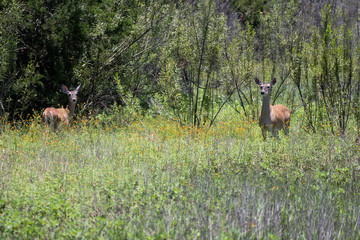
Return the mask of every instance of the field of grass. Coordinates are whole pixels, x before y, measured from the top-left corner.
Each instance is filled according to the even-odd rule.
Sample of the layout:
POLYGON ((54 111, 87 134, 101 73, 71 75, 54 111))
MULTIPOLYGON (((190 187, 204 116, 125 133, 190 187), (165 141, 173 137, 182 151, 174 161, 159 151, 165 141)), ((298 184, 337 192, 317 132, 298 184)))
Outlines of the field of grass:
POLYGON ((321 133, 308 133, 301 125, 301 117, 299 113, 293 118, 289 137, 281 135, 279 140, 270 139, 264 143, 257 123, 244 120, 240 115, 232 115, 210 128, 195 128, 180 126, 175 122, 161 118, 141 117, 131 124, 118 126, 114 124, 105 125, 97 120, 84 120, 68 129, 53 133, 48 131, 36 119, 19 128, 5 122, 2 126, 0 140, 0 239, 57 239, 61 238, 106 239, 332 239, 357 239, 360 235, 360 195, 359 173, 360 150, 352 130, 343 138, 329 134, 325 131, 321 133))

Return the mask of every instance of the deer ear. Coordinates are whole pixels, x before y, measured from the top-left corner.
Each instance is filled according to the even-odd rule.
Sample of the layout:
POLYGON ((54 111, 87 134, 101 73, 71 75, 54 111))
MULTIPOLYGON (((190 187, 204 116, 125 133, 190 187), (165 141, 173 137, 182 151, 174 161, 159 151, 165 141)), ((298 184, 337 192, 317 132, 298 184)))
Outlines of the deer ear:
POLYGON ((80 88, 81 86, 81 83, 75 90, 77 93, 80 88))
POLYGON ((257 78, 255 78, 255 83, 259 85, 261 85, 261 81, 257 78))
POLYGON ((271 82, 271 85, 275 85, 277 80, 275 79, 277 78, 273 78, 271 82))
POLYGON ((69 90, 68 89, 65 85, 62 85, 61 89, 63 93, 68 94, 69 90))

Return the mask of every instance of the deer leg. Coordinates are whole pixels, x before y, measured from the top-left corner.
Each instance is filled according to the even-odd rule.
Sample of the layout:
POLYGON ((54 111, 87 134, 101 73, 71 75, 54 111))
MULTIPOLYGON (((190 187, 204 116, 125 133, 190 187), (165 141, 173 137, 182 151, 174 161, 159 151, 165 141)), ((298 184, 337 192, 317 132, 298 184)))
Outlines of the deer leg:
POLYGON ((272 136, 277 139, 278 138, 277 133, 278 132, 274 127, 270 127, 269 130, 272 136))
POLYGON ((285 135, 288 135, 289 131, 290 123, 289 121, 286 121, 284 127, 284 131, 285 135))
POLYGON ((288 135, 289 131, 289 128, 286 124, 283 129, 284 129, 284 134, 287 135, 288 135))
POLYGON ((46 114, 44 120, 45 118, 45 126, 49 127, 50 125, 47 115, 46 114))
POLYGON ((264 140, 266 140, 267 134, 267 130, 264 128, 260 128, 262 129, 262 133, 264 140))
POLYGON ((273 134, 274 138, 276 138, 277 140, 278 136, 277 133, 279 133, 275 130, 273 130, 273 134))

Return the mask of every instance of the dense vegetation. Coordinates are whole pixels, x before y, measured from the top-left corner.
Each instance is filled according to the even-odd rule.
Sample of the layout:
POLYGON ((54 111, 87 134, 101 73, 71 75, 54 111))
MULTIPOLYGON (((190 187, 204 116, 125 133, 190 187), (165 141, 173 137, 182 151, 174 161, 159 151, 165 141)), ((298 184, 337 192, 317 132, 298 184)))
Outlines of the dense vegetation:
POLYGON ((86 1, 82 0, 62 1, 0 1, 0 239, 54 238, 209 239, 215 238, 316 239, 357 239, 360 233, 359 185, 360 83, 360 4, 355 0, 332 1, 288 0, 258 1, 236 0, 167 1, 131 0, 86 1), (272 103, 283 103, 293 111, 289 136, 280 135, 280 139, 263 141, 257 122, 261 101, 254 77, 267 81, 275 77, 279 80, 272 93, 272 103), (72 89, 81 84, 77 114, 69 126, 53 132, 43 127, 39 116, 45 107, 66 105, 66 97, 59 91, 62 83, 72 89))
POLYGON ((274 141, 263 141, 257 123, 247 121, 245 117, 232 112, 218 118, 225 120, 210 128, 184 127, 173 121, 160 118, 139 118, 131 124, 121 127, 117 125, 103 125, 102 121, 85 119, 65 131, 60 131, 56 134, 44 130, 37 118, 20 129, 13 129, 7 123, 0 143, 2 147, 0 167, 0 239, 52 238, 129 239, 208 239, 212 238, 247 239, 260 238, 271 239, 355 239, 360 235, 359 184, 359 148, 352 138, 343 138, 330 134, 308 134, 301 124, 301 115, 294 116, 290 136, 274 141))
POLYGON ((81 82, 81 112, 109 113, 127 111, 122 108, 130 107, 137 112, 168 116, 184 124, 203 125, 212 125, 225 105, 231 104, 235 110, 254 120, 258 113, 258 98, 253 81, 255 75, 265 81, 275 76, 279 79, 280 83, 273 97, 273 102, 280 100, 294 110, 301 107, 306 111, 305 122, 315 132, 325 124, 335 133, 346 133, 349 121, 354 120, 359 128, 360 117, 358 105, 360 88, 359 71, 359 4, 355 1, 334 1, 331 5, 324 2, 316 3, 312 1, 248 1, 240 0, 224 1, 216 0, 167 2, 130 0, 124 1, 32 1, 2 1, 0 5, 1 15, 0 62, 0 114, 11 119, 27 118, 35 111, 40 111, 47 106, 67 105, 59 89, 62 84, 75 87, 81 82))

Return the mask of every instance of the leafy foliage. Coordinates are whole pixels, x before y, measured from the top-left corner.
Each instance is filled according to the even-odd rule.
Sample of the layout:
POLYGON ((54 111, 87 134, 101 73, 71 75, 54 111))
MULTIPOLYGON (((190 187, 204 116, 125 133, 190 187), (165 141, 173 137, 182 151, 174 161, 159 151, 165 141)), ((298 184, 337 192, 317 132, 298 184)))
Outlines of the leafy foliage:
POLYGON ((147 113, 171 117, 182 124, 203 125, 213 125, 225 105, 229 105, 239 113, 243 112, 249 119, 257 119, 259 109, 259 96, 254 89, 253 78, 269 79, 277 75, 279 82, 274 92, 273 103, 280 101, 292 109, 304 108, 306 123, 313 131, 319 131, 326 125, 334 133, 344 134, 348 128, 349 121, 359 116, 359 110, 355 106, 360 98, 357 89, 360 85, 358 78, 358 39, 356 35, 358 27, 358 11, 354 11, 352 0, 343 3, 341 9, 336 3, 330 6, 310 1, 232 1, 226 2, 213 0, 172 2, 164 1, 61 1, 48 2, 33 0, 29 1, 8 1, 1 4, 1 56, 0 79, 1 83, 0 106, 2 116, 9 115, 11 119, 26 118, 34 111, 41 111, 44 107, 65 105, 66 101, 58 90, 63 83, 70 87, 81 83, 83 87, 79 97, 83 102, 81 112, 102 112, 103 116, 121 109, 131 108, 132 102, 136 102, 138 114, 147 113))
POLYGON ((359 235, 359 199, 360 69, 359 6, 356 0, 336 1, 330 6, 321 1, 302 0, 246 1, 242 0, 162 1, 147 0, 59 1, 0 1, 0 239, 58 238, 189 239, 235 238, 254 239, 331 239, 335 238, 356 239, 359 235), (276 76, 279 82, 273 90, 272 103, 281 102, 293 110, 289 137, 262 142, 257 124, 260 100, 253 77, 266 80, 276 76), (40 113, 44 107, 64 105, 66 100, 59 90, 62 83, 73 88, 81 83, 79 116, 69 127, 52 133, 40 123, 40 113))

